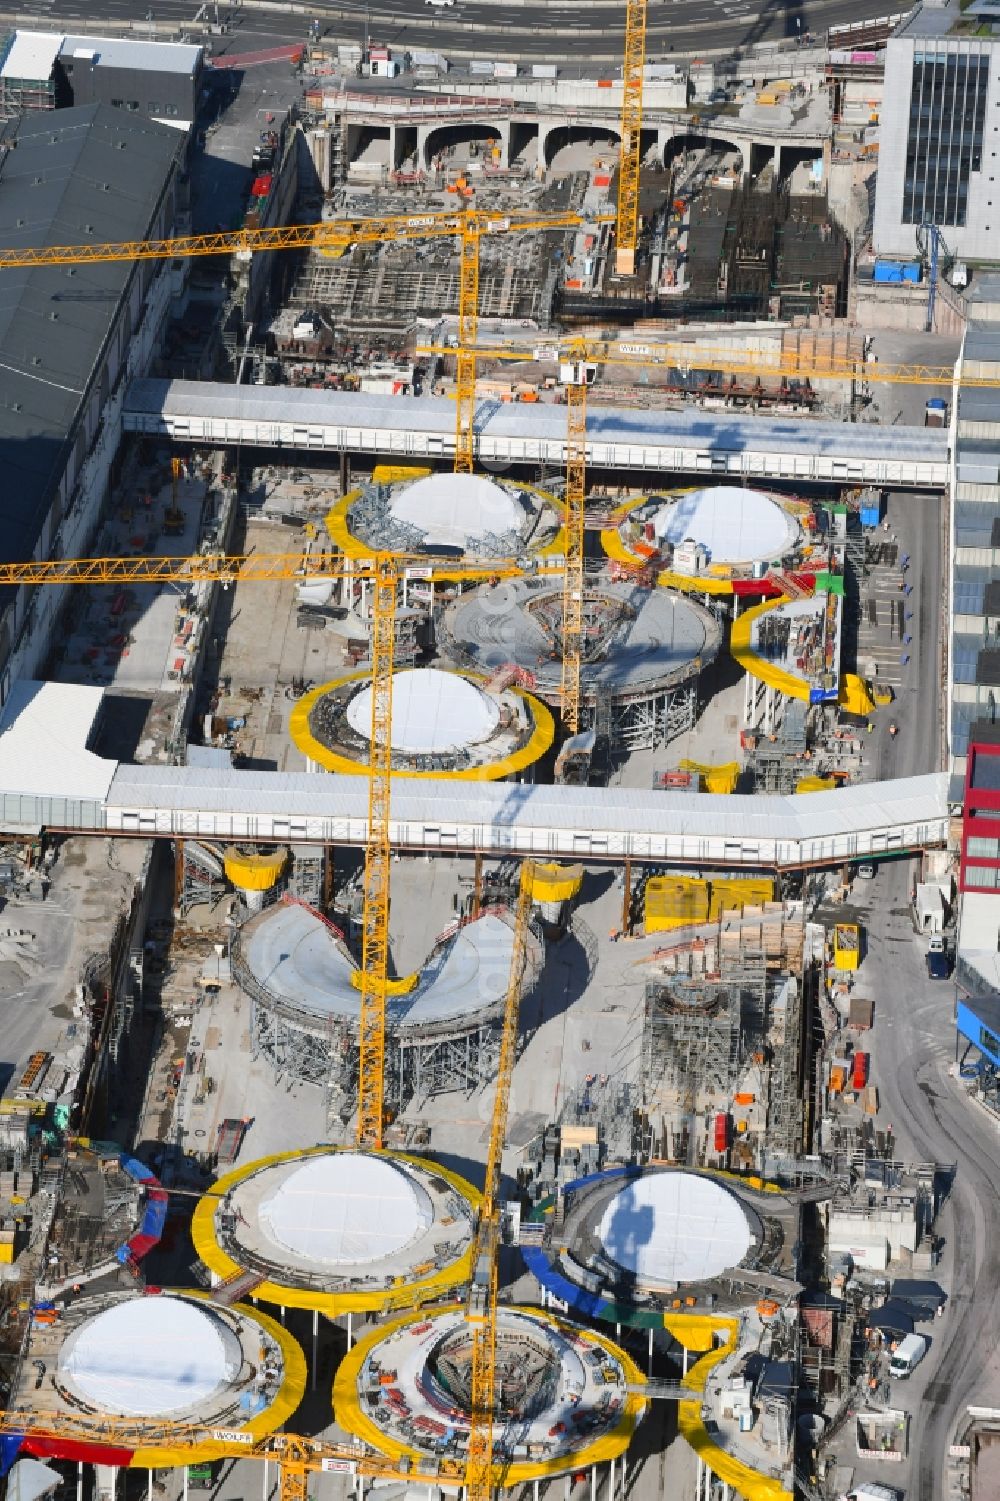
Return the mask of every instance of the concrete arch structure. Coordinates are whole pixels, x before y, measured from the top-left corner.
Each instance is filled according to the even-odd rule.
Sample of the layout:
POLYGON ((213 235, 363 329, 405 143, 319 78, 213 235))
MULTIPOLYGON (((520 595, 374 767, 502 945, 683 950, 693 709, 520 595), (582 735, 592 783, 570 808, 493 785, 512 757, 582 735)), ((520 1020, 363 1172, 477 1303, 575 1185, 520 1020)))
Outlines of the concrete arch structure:
POLYGON ((750 169, 751 145, 750 139, 736 135, 723 135, 714 130, 700 131, 662 127, 658 133, 657 147, 659 158, 664 166, 671 166, 682 150, 691 149, 722 148, 740 153, 742 170, 745 174, 750 169))
POLYGON ((620 145, 620 132, 609 124, 596 122, 559 123, 542 126, 539 139, 539 162, 544 167, 551 166, 558 151, 567 146, 578 143, 590 143, 597 147, 603 145, 610 151, 617 152, 620 145))
POLYGON ((493 140, 499 143, 501 152, 497 165, 505 167, 509 164, 510 120, 494 121, 478 120, 423 126, 418 129, 418 158, 426 170, 432 168, 435 154, 452 146, 493 140))

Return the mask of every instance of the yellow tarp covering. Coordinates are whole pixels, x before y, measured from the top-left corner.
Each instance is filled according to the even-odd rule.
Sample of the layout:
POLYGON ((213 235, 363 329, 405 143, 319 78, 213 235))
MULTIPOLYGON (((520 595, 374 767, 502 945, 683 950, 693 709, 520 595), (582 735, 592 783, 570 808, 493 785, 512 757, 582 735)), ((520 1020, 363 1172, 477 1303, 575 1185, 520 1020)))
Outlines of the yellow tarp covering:
POLYGON ((250 891, 265 891, 274 886, 281 874, 287 858, 287 850, 281 850, 274 854, 243 854, 230 850, 224 855, 224 870, 229 881, 238 888, 250 891))
POLYGON ((782 595, 777 599, 769 599, 748 609, 736 618, 732 625, 730 639, 730 653, 747 673, 787 696, 809 702, 810 690, 808 682, 761 658, 752 647, 752 629, 754 622, 764 614, 789 602, 787 596, 782 595))
POLYGON ((702 878, 679 876, 650 877, 645 889, 645 926, 647 932, 668 931, 675 928, 713 921, 723 912, 761 905, 774 898, 774 881, 769 878, 724 878, 710 882, 702 878))
POLYGON ((671 930, 678 927, 707 922, 709 918, 709 884, 700 878, 679 876, 651 877, 646 884, 644 908, 646 929, 648 933, 671 930))
POLYGON ((396 483, 407 480, 413 480, 428 477, 433 473, 432 469, 424 467, 384 464, 374 466, 372 473, 372 478, 375 483, 396 483))
POLYGON ((826 778, 812 775, 800 778, 796 785, 795 790, 796 794, 831 790, 835 789, 837 785, 835 778, 826 778))
POLYGON ((841 678, 838 696, 839 707, 852 714, 860 716, 868 716, 876 706, 864 680, 855 674, 845 673, 841 678))
POLYGON ((696 773, 700 775, 704 789, 709 793, 730 794, 734 792, 741 767, 738 762, 725 763, 717 766, 701 763, 690 760, 681 760, 680 769, 696 773))
POLYGON ((741 911, 747 906, 759 906, 774 899, 774 881, 770 878, 734 878, 715 879, 710 882, 710 897, 709 918, 713 921, 721 912, 734 909, 741 911))
POLYGON ((584 872, 581 864, 565 865, 554 862, 535 864, 531 869, 530 884, 531 897, 538 902, 553 902, 570 900, 577 895, 581 887, 584 872))

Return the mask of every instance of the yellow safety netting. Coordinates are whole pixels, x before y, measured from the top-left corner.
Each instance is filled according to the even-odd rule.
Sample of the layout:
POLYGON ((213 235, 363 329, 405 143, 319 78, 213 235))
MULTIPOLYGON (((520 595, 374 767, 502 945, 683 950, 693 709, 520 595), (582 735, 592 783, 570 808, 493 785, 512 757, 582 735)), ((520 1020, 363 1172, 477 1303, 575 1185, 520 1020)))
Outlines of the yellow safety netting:
POLYGON ((678 1406, 678 1428, 685 1440, 712 1472, 748 1501, 793 1501, 792 1495, 777 1479, 761 1474, 722 1448, 706 1428, 702 1413, 702 1398, 710 1373, 724 1358, 735 1350, 739 1336, 739 1321, 732 1318, 680 1314, 664 1316, 664 1325, 685 1349, 702 1355, 683 1377, 682 1384, 692 1390, 692 1400, 681 1401, 678 1406), (715 1344, 721 1336, 723 1343, 715 1344))
MULTIPOLYGON (((648 1402, 640 1392, 646 1378, 627 1352, 595 1330, 566 1325, 561 1319, 537 1307, 523 1308, 510 1309, 554 1328, 572 1332, 573 1337, 612 1357, 621 1367, 630 1386, 615 1426, 572 1452, 548 1459, 518 1459, 494 1470, 494 1488, 511 1487, 566 1472, 568 1467, 583 1470, 618 1457, 626 1451, 648 1402)), ((361 1371, 373 1347, 382 1344, 396 1331, 410 1324, 466 1311, 464 1304, 448 1304, 427 1312, 416 1309, 364 1335, 340 1362, 333 1385, 333 1403, 337 1423, 351 1435, 362 1440, 383 1455, 417 1465, 426 1464, 426 1454, 375 1424, 360 1396, 361 1371)))
POLYGON ((795 787, 796 794, 832 790, 837 786, 836 779, 812 775, 808 775, 800 778, 795 787))
MULTIPOLYGON (((280 1348, 282 1359, 282 1381, 273 1399, 267 1407, 244 1423, 236 1421, 229 1426, 247 1435, 248 1445, 282 1428, 300 1406, 307 1387, 307 1368, 304 1354, 296 1339, 276 1320, 247 1304, 237 1303, 233 1308, 243 1320, 257 1324, 280 1348)), ((178 1444, 136 1448, 129 1463, 129 1468, 148 1469, 173 1467, 221 1458, 231 1452, 231 1444, 207 1441, 193 1445, 182 1440, 178 1444)), ((184 1296, 210 1302, 210 1295, 199 1290, 184 1290, 184 1296)))
MULTIPOLYGON (((401 1277, 390 1287, 357 1292, 327 1292, 317 1287, 265 1281, 254 1289, 254 1297, 281 1306, 314 1310, 332 1318, 351 1312, 389 1312, 403 1307, 410 1308, 438 1298, 469 1281, 472 1269, 473 1248, 471 1244, 453 1261, 436 1268, 434 1262, 411 1270, 409 1281, 401 1277)), ((219 1280, 223 1282, 246 1269, 234 1260, 217 1238, 216 1218, 225 1193, 269 1165, 295 1161, 341 1149, 322 1146, 275 1154, 242 1165, 217 1180, 196 1205, 191 1224, 192 1241, 199 1258, 219 1280)), ((481 1192, 454 1171, 435 1162, 432 1169, 475 1209, 481 1203, 481 1192)), ((378 1155, 391 1160, 427 1167, 425 1160, 414 1154, 382 1149, 378 1155)))
POLYGON ((746 672, 786 696, 808 702, 810 697, 810 688, 807 681, 760 657, 752 647, 752 629, 755 621, 768 612, 790 602, 784 594, 777 599, 769 599, 748 609, 736 618, 732 625, 730 639, 730 653, 746 672))
POLYGON ((733 877, 709 881, 702 878, 679 876, 652 877, 646 884, 644 902, 645 931, 652 933, 716 920, 722 912, 762 905, 774 897, 774 881, 766 877, 733 877))
POLYGON ((375 483, 395 483, 429 477, 433 473, 432 469, 425 467, 385 464, 380 464, 373 467, 372 478, 375 483))

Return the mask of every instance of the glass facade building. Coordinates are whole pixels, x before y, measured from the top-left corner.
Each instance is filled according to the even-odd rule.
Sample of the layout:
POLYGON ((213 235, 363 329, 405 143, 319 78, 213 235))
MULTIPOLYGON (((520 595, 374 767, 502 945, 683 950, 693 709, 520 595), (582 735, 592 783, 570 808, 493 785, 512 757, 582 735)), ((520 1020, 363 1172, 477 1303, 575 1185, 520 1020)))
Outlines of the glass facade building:
POLYGON ((971 175, 981 171, 984 128, 989 80, 989 58, 986 54, 945 53, 922 49, 915 52, 913 60, 903 198, 903 221, 908 224, 932 223, 941 227, 966 225, 971 175))

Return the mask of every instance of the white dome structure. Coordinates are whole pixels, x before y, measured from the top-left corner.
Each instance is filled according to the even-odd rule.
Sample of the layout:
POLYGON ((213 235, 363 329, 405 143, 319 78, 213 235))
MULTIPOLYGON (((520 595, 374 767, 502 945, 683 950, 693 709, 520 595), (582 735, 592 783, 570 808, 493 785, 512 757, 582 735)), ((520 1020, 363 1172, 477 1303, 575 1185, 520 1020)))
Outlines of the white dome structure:
POLYGON ((151 1417, 189 1410, 202 1404, 238 1377, 243 1360, 239 1341, 212 1309, 178 1297, 130 1298, 98 1313, 67 1337, 59 1355, 58 1368, 61 1378, 85 1403, 100 1410, 137 1417, 151 1417))
POLYGON ((191 1229, 196 1249, 218 1285, 245 1268, 262 1276, 256 1295, 284 1306, 312 1309, 333 1317, 348 1312, 378 1311, 394 1305, 404 1287, 417 1303, 432 1295, 441 1296, 468 1280, 472 1259, 478 1194, 471 1184, 443 1166, 407 1154, 330 1147, 283 1153, 239 1166, 224 1178, 198 1204, 191 1229))
MULTIPOLYGON (((475 684, 458 675, 431 668, 419 668, 395 673, 393 679, 391 742, 393 751, 408 754, 427 755, 448 754, 488 740, 496 730, 500 719, 499 705, 475 684)), ((347 722, 358 735, 369 738, 371 730, 371 686, 365 686, 351 700, 346 711, 347 722)))
POLYGON ((331 1268, 386 1261, 416 1241, 434 1221, 434 1209, 428 1193, 414 1174, 405 1172, 393 1160, 352 1151, 304 1159, 261 1204, 259 1214, 262 1228, 269 1231, 275 1242, 298 1256, 331 1268))
POLYGON ((760 491, 734 486, 713 486, 682 495, 658 511, 652 522, 658 541, 676 547, 690 540, 705 547, 710 563, 731 564, 775 561, 791 550, 799 539, 799 525, 774 498, 760 491))
POLYGON ((673 1171, 644 1175, 626 1185, 607 1202, 596 1233, 606 1258, 645 1286, 675 1285, 707 1280, 740 1263, 752 1244, 753 1232, 746 1213, 738 1198, 715 1180, 696 1173, 673 1171))
POLYGON ((417 528, 424 533, 424 545, 431 549, 444 547, 465 550, 487 534, 503 534, 519 530, 525 521, 525 511, 509 490, 484 477, 461 474, 441 474, 427 477, 394 491, 388 510, 395 521, 417 528))

